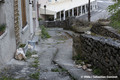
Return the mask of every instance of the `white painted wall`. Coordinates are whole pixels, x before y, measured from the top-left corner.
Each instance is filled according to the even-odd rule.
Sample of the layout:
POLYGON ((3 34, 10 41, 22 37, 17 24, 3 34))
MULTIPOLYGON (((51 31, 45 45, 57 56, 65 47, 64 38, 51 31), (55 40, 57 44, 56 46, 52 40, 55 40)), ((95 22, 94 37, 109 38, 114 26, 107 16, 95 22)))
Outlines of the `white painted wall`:
POLYGON ((34 33, 36 31, 39 26, 38 21, 38 17, 37 8, 37 4, 38 0, 34 0, 33 3, 34 4, 33 8, 34 14, 33 21, 34 33))
POLYGON ((16 43, 14 29, 14 6, 13 8, 14 4, 13 5, 14 1, 15 0, 5 0, 5 3, 0 3, 0 8, 2 8, 2 10, 0 12, 1 15, 1 12, 4 12, 5 17, 3 18, 6 18, 4 22, 6 23, 7 29, 6 27, 6 32, 1 36, 0 37, 0 67, 11 60, 14 56, 14 55, 16 48, 16 43))
POLYGON ((48 5, 49 1, 48 3, 48 0, 38 0, 39 4, 41 4, 40 8, 41 7, 45 6, 43 5, 48 5))

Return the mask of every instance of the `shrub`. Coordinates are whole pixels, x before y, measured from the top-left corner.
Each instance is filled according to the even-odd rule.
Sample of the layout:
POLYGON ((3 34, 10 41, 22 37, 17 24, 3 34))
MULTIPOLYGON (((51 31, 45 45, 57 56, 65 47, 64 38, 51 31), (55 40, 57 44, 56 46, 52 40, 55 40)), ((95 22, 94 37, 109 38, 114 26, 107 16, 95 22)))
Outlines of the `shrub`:
POLYGON ((93 73, 96 75, 101 75, 102 73, 102 71, 98 68, 94 69, 93 68, 93 73))
POLYGON ((26 44, 20 44, 19 48, 20 47, 22 48, 25 47, 26 44))
POLYGON ((0 27, 0 32, 4 32, 6 28, 6 24, 1 24, 0 27))
POLYGON ((46 38, 50 38, 51 37, 48 33, 46 28, 42 25, 40 28, 41 28, 41 35, 42 33, 41 38, 45 39, 46 38))
POLYGON ((31 57, 32 54, 33 53, 28 50, 26 53, 26 57, 29 58, 31 57))
POLYGON ((6 28, 6 24, 2 24, 1 26, 0 24, 0 36, 3 34, 6 28))
POLYGON ((38 21, 41 21, 42 19, 43 18, 38 18, 38 21))

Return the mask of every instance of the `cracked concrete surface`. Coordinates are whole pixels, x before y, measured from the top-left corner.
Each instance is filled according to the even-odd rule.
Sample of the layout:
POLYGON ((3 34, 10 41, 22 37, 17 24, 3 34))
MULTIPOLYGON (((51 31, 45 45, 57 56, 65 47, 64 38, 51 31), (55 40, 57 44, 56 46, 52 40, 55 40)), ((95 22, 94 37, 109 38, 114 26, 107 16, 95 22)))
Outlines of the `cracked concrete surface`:
MULTIPOLYGON (((67 34, 72 34, 72 32, 63 30, 62 28, 50 28, 52 29, 48 29, 48 31, 51 36, 51 38, 42 40, 41 38, 40 42, 36 45, 35 50, 36 52, 37 50, 38 60, 38 67, 32 67, 31 64, 34 63, 35 59, 36 58, 30 58, 25 61, 18 61, 13 59, 13 60, 3 67, 0 71, 0 77, 1 77, 5 76, 10 77, 21 80, 38 80, 38 79, 31 78, 29 75, 35 73, 35 72, 39 72, 39 80, 98 80, 98 79, 85 79, 81 78, 81 76, 86 75, 94 75, 90 72, 83 71, 82 68, 78 69, 75 64, 73 60, 72 59, 72 45, 73 43, 72 38, 67 34)), ((99 80, 102 80, 100 78, 99 80)))

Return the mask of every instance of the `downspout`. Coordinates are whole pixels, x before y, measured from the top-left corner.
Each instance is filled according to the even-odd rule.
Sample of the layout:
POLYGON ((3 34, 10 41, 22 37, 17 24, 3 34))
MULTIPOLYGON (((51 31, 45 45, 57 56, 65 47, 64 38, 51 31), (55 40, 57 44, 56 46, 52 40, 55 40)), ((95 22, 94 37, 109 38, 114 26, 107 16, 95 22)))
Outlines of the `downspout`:
POLYGON ((33 29, 33 21, 32 17, 33 19, 32 14, 32 0, 29 0, 29 7, 30 11, 29 9, 30 15, 30 29, 31 37, 32 39, 34 34, 33 29))

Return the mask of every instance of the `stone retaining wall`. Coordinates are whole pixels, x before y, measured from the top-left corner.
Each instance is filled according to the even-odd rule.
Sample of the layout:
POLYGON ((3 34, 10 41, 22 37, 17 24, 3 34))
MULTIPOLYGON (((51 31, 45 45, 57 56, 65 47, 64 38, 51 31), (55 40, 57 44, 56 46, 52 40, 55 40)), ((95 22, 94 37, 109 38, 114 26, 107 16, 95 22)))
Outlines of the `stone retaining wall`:
POLYGON ((71 30, 78 33, 85 32, 91 29, 91 27, 89 27, 89 22, 88 21, 78 20, 80 19, 75 19, 75 17, 71 17, 67 19, 62 21, 48 21, 47 23, 47 21, 43 23, 44 22, 41 22, 43 25, 49 27, 47 28, 55 27, 62 28, 67 30, 71 30))
POLYGON ((41 25, 47 26, 48 28, 55 27, 67 29, 70 29, 75 19, 75 17, 72 17, 65 20, 61 21, 47 21, 45 22, 41 21, 40 24, 41 25))
POLYGON ((92 32, 100 35, 108 37, 115 38, 120 40, 120 34, 118 34, 118 32, 114 29, 112 27, 106 26, 98 26, 100 27, 93 26, 91 30, 92 32))
POLYGON ((107 38, 99 36, 95 36, 84 34, 79 34, 78 36, 78 34, 75 36, 73 36, 73 44, 74 52, 78 54, 83 58, 87 60, 89 60, 90 63, 95 66, 101 69, 104 74, 107 75, 113 75, 111 76, 116 75, 114 76, 119 75, 120 77, 120 42, 119 40, 115 40, 110 38, 107 38))

